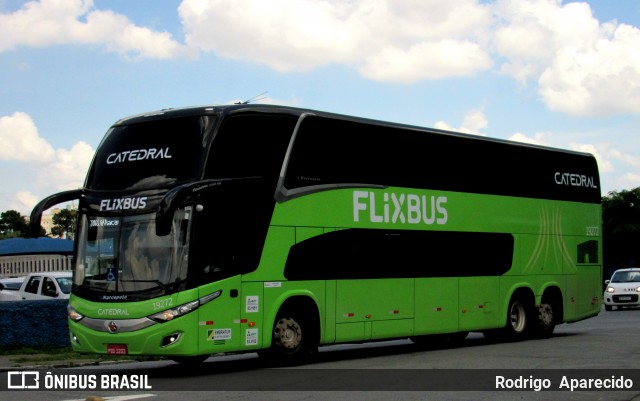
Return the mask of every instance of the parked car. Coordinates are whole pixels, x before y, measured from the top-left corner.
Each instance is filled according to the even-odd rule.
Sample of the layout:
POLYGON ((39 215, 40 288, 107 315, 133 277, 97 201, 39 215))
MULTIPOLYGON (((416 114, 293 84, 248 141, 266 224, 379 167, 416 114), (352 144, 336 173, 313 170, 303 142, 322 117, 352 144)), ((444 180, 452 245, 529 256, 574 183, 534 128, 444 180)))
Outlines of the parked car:
POLYGON ((610 280, 605 280, 606 287, 603 298, 606 311, 612 311, 614 306, 620 309, 626 306, 640 306, 640 268, 627 268, 616 270, 613 274, 610 280))
POLYGON ((6 301, 38 300, 57 299, 68 299, 70 295, 72 280, 72 272, 42 272, 40 273, 31 273, 24 278, 18 290, 4 289, 0 290, 0 301, 6 301))
POLYGON ((1 278, 0 281, 0 291, 6 290, 9 291, 18 291, 20 288, 26 276, 21 276, 23 277, 17 277, 1 278))

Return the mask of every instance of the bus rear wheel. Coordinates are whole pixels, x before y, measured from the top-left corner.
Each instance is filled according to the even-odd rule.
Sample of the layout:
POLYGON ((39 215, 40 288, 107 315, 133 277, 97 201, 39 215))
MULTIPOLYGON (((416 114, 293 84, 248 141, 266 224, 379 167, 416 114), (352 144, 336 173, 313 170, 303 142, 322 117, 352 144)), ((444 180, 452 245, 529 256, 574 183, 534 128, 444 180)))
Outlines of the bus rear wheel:
POLYGON ((517 300, 510 303, 507 327, 507 331, 511 336, 518 337, 524 335, 528 323, 527 320, 527 314, 526 309, 524 304, 517 300))
POLYGON ((485 337, 490 340, 507 341, 521 341, 529 334, 532 314, 532 307, 524 300, 526 298, 514 296, 509 303, 507 311, 507 321, 505 327, 495 330, 489 330, 484 332, 485 337))
POLYGON ((538 324, 536 328, 535 333, 536 337, 542 338, 546 338, 551 337, 555 328, 555 323, 556 319, 553 305, 551 303, 543 302, 538 309, 538 324))

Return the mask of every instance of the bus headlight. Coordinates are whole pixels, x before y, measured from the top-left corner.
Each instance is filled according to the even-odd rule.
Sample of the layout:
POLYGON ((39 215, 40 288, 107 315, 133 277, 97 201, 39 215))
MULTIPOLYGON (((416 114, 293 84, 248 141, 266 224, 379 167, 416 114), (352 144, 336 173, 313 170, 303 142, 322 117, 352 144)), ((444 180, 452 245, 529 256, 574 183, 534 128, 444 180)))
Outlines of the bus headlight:
POLYGON ((155 321, 160 323, 164 322, 169 321, 175 318, 189 313, 195 310, 199 307, 199 301, 197 300, 179 306, 174 308, 170 309, 148 316, 148 318, 155 321))
POLYGON ((68 306, 68 317, 75 322, 77 322, 84 318, 84 316, 82 315, 69 305, 68 306))
POLYGON ((148 316, 148 318, 159 323, 167 322, 175 318, 189 313, 197 309, 201 305, 205 304, 217 298, 222 294, 222 290, 218 290, 195 301, 190 302, 171 309, 166 310, 152 315, 148 316))

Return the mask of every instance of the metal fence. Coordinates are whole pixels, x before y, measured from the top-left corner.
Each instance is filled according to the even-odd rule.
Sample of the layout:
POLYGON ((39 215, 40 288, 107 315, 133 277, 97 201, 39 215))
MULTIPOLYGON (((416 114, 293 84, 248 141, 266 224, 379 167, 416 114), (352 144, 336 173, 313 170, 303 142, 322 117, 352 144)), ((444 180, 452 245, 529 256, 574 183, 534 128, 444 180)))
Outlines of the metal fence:
POLYGON ((72 255, 44 254, 46 255, 26 255, 4 256, 0 256, 0 278, 5 277, 11 277, 24 276, 30 273, 39 272, 71 271, 71 267, 72 255))

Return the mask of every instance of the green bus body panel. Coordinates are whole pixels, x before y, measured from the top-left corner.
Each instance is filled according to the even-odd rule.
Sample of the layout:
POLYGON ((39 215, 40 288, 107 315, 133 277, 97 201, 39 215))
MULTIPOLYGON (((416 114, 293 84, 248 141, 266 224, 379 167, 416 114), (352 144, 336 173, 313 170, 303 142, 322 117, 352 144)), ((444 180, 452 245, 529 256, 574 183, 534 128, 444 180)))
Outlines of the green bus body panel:
MULTIPOLYGON (((78 338, 79 344, 72 341, 75 350, 82 352, 105 353, 107 344, 127 344, 130 354, 186 356, 224 352, 253 351, 271 346, 272 325, 281 306, 293 297, 307 297, 317 306, 320 319, 320 343, 325 344, 499 328, 506 324, 507 307, 513 292, 523 288, 530 290, 538 305, 546 288, 557 287, 562 293, 564 321, 572 322, 596 315, 600 309, 602 250, 600 235, 600 205, 569 202, 389 187, 384 189, 350 188, 317 192, 276 204, 258 268, 253 272, 172 295, 170 301, 174 307, 222 289, 222 295, 193 312, 165 323, 155 324, 137 332, 112 334, 94 331, 70 320, 70 332, 78 338), (396 277, 366 279, 288 280, 285 275, 285 268, 292 246, 339 232, 362 229, 373 230, 410 231, 503 234, 513 239, 511 266, 503 274, 456 277, 396 277), (160 348, 161 339, 173 333, 181 333, 180 342, 160 348)), ((138 303, 115 303, 108 306, 83 300, 71 295, 70 305, 86 317, 118 320, 136 318, 152 315, 165 297, 138 303), (127 316, 112 312, 100 312, 101 308, 125 309, 127 316)), ((446 272, 448 265, 431 267, 446 272)))
MULTIPOLYGON (((499 328, 506 324, 506 309, 512 294, 518 289, 530 289, 539 304, 546 288, 557 287, 562 293, 565 322, 577 321, 597 314, 600 308, 602 251, 599 234, 600 220, 600 205, 398 188, 380 189, 342 189, 320 192, 276 204, 259 266, 254 272, 209 284, 200 288, 145 302, 106 305, 71 297, 71 306, 85 316, 97 319, 133 319, 151 315, 169 303, 174 306, 186 303, 220 290, 222 295, 193 312, 165 323, 153 325, 138 332, 112 334, 94 331, 75 322, 69 321, 71 333, 78 338, 79 344, 72 341, 75 351, 105 353, 107 344, 127 344, 129 354, 182 356, 255 350, 270 346, 272 326, 280 307, 292 297, 308 297, 316 305, 320 319, 320 343, 325 344, 499 328), (502 274, 458 277, 416 277, 360 279, 286 280, 284 269, 293 246, 337 233, 346 233, 355 229, 424 231, 458 233, 504 233, 513 239, 511 266, 502 274), (173 333, 181 333, 180 342, 161 348, 161 339, 173 333)), ((446 265, 432 267, 439 271, 446 271, 446 265)))
MULTIPOLYGON (((600 237, 601 205, 545 200, 398 188, 380 189, 348 189, 322 192, 276 205, 272 222, 274 226, 304 226, 306 230, 325 225, 343 229, 354 228, 485 232, 512 233, 515 241, 512 269, 500 277, 454 278, 418 278, 414 282, 415 334, 445 332, 503 327, 506 321, 506 308, 512 294, 519 288, 529 288, 539 304, 545 288, 558 287, 562 293, 565 321, 572 322, 596 315, 600 308, 600 291, 602 252, 600 237), (404 196, 414 195, 422 199, 446 199, 446 224, 409 223, 409 212, 405 207, 400 213, 404 213, 404 221, 399 217, 393 222, 393 212, 396 205, 389 205, 388 219, 385 218, 384 193, 404 196), (365 201, 365 207, 354 212, 354 192, 368 193, 367 201, 372 198, 376 199, 375 207, 365 201), (434 299, 427 308, 420 308, 428 299, 434 299), (581 251, 582 245, 592 243, 596 246, 586 246, 587 251, 581 251), (434 319, 446 322, 442 324, 434 324, 434 319), (355 221, 354 213, 359 213, 359 221, 355 221), (434 316, 423 315, 423 310, 434 316), (445 306, 437 306, 437 300, 445 306)), ((353 328, 344 328, 347 341, 352 340, 355 332, 369 334, 367 326, 353 324, 353 328)), ((407 290, 395 279, 388 279, 387 287, 407 290)), ((336 314, 337 322, 342 315, 336 314)))
POLYGON ((97 331, 78 322, 69 321, 70 335, 78 337, 78 341, 71 341, 74 350, 81 352, 106 354, 108 344, 126 344, 130 355, 162 355, 191 356, 206 353, 223 352, 237 348, 241 340, 240 326, 241 312, 240 298, 231 296, 232 292, 241 288, 240 276, 203 286, 197 289, 177 293, 167 297, 161 297, 147 301, 109 304, 91 302, 74 296, 70 296, 70 306, 87 318, 105 319, 105 324, 112 320, 122 326, 129 320, 144 318, 172 307, 176 307, 196 300, 201 297, 222 290, 222 295, 192 312, 164 323, 156 323, 141 330, 111 334, 105 330, 97 331), (162 339, 175 333, 180 333, 180 340, 169 346, 161 347, 162 339))

